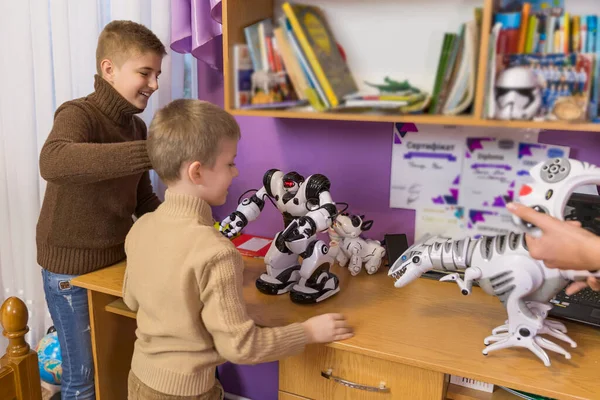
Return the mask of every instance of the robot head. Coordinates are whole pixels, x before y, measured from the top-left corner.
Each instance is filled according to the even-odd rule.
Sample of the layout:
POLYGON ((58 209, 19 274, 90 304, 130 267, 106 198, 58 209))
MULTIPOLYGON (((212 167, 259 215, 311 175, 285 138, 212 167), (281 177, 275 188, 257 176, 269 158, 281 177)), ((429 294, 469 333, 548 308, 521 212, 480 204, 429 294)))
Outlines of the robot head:
POLYGON ((284 175, 282 179, 283 181, 283 186, 285 191, 294 194, 297 192, 301 183, 304 182, 304 177, 294 171, 293 171, 284 175))
POLYGON ((363 222, 364 215, 359 216, 355 215, 348 215, 346 212, 337 216, 333 223, 333 228, 336 233, 342 237, 354 238, 359 237, 362 232, 368 230, 372 227, 373 221, 371 220, 363 222))
POLYGON ((496 118, 504 120, 530 120, 535 116, 542 103, 542 99, 540 87, 540 83, 534 71, 527 67, 512 67, 503 71, 498 78, 495 87, 496 113, 496 118))
POLYGON ((395 279, 394 286, 398 288, 403 287, 414 281, 424 273, 433 269, 433 265, 429 256, 429 246, 424 244, 415 244, 405 251, 394 263, 387 274, 395 279))

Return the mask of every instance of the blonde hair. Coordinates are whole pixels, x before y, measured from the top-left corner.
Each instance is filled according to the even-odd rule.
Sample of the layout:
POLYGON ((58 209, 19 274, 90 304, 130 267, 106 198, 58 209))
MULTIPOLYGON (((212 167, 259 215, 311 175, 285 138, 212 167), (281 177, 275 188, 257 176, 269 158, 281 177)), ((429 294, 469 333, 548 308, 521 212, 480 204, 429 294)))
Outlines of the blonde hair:
POLYGON ((154 170, 165 183, 171 183, 180 179, 179 172, 183 163, 197 161, 209 168, 213 167, 220 150, 220 144, 224 139, 239 140, 240 136, 240 129, 234 118, 223 109, 209 102, 191 99, 177 99, 168 104, 156 113, 150 125, 147 143, 148 154, 154 170))
POLYGON ((143 25, 131 21, 117 20, 107 24, 99 36, 96 52, 96 65, 98 74, 102 75, 100 62, 105 59, 109 59, 118 65, 121 65, 129 57, 137 53, 143 54, 147 52, 152 52, 160 56, 167 55, 164 45, 152 31, 143 25))

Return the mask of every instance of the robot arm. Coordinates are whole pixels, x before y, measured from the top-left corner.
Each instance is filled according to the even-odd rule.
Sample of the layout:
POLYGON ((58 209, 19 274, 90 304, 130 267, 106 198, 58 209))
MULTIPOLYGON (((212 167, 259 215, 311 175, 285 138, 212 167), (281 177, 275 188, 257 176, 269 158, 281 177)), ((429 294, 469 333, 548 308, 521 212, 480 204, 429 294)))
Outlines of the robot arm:
POLYGON ((306 215, 295 220, 282 232, 282 237, 288 244, 290 250, 295 251, 306 246, 309 240, 318 232, 324 231, 331 226, 331 221, 336 217, 337 209, 332 200, 329 192, 322 192, 319 196, 319 207, 307 213, 306 215))
POLYGON ((314 228, 313 234, 323 231, 330 227, 337 213, 337 209, 328 191, 325 191, 319 194, 319 207, 316 209, 307 213, 304 218, 308 219, 314 228))
POLYGON ((238 233, 250 222, 255 220, 260 214, 264 206, 264 199, 268 194, 264 186, 262 188, 249 198, 244 198, 239 204, 235 211, 228 216, 221 222, 220 231, 228 237, 233 237, 238 233))

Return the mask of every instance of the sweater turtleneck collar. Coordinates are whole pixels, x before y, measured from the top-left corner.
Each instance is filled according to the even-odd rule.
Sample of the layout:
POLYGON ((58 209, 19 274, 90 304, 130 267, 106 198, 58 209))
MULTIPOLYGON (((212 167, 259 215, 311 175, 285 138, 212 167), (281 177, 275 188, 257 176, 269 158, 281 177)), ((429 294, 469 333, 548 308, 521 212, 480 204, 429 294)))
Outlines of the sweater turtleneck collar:
POLYGON ((95 91, 88 97, 100 111, 116 123, 120 125, 125 125, 130 123, 134 114, 138 114, 144 111, 143 109, 139 109, 129 102, 107 81, 98 75, 95 75, 94 87, 95 91))
POLYGON ((210 205, 205 201, 197 197, 191 195, 176 193, 167 189, 165 192, 165 200, 161 206, 162 211, 172 216, 179 217, 188 217, 197 218, 200 223, 206 225, 212 225, 213 223, 212 211, 210 205))

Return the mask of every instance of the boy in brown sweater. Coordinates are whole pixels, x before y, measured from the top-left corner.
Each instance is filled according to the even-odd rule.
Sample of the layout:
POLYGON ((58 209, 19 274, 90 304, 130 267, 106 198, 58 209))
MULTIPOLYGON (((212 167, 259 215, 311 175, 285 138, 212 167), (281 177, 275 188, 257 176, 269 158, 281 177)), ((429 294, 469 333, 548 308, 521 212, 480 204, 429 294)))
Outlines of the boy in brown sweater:
POLYGON ((215 367, 227 360, 236 363, 257 363, 275 360, 301 352, 307 343, 319 343, 348 339, 353 333, 341 314, 324 314, 303 322, 275 328, 260 328, 248 317, 242 295, 243 261, 240 254, 230 241, 214 228, 211 207, 224 204, 231 181, 238 173, 234 160, 240 135, 239 127, 233 117, 219 107, 203 101, 179 99, 172 102, 156 113, 149 130, 148 151, 154 169, 168 187, 163 204, 154 212, 145 215, 135 223, 126 239, 127 266, 124 284, 124 302, 137 313, 137 335, 129 379, 129 400, 211 400, 223 398, 223 391, 215 376, 215 367))
POLYGON ((96 56, 97 74, 95 78, 95 91, 88 96, 63 103, 56 111, 53 127, 41 151, 39 163, 41 176, 48 182, 37 227, 37 260, 42 267, 43 283, 47 302, 61 347, 63 372, 61 390, 63 399, 95 399, 93 362, 90 340, 87 294, 85 289, 72 287, 70 281, 73 277, 99 269, 124 259, 124 239, 133 222, 132 215, 140 216, 157 208, 160 202, 153 191, 148 172, 152 167, 146 151, 146 125, 136 114, 144 110, 152 93, 157 90, 162 60, 166 52, 164 46, 152 32, 142 25, 128 21, 115 21, 107 24, 99 37, 96 56))

